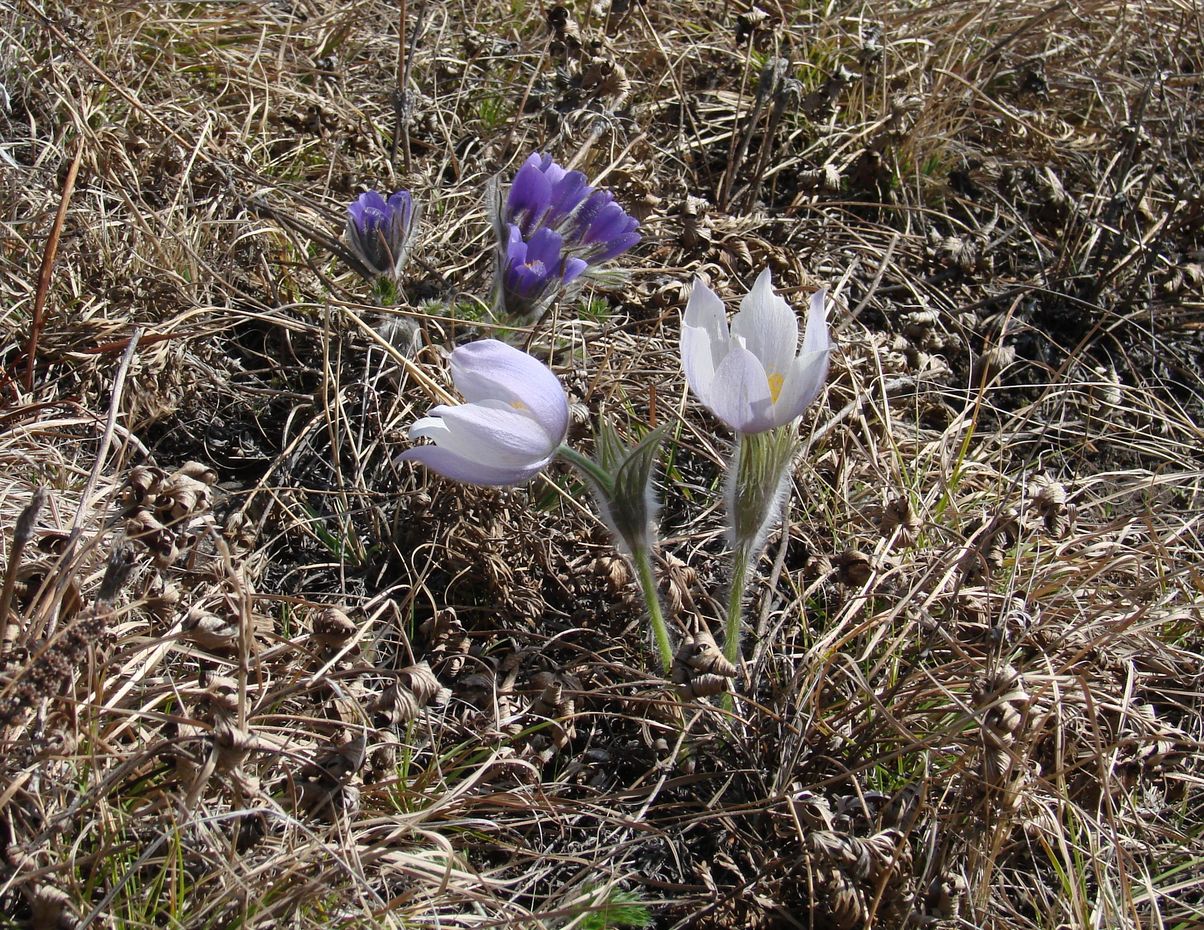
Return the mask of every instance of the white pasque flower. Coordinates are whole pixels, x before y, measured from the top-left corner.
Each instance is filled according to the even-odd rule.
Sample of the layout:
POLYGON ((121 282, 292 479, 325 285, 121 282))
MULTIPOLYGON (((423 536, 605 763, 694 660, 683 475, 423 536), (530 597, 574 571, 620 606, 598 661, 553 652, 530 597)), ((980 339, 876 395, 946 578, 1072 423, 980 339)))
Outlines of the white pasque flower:
POLYGON ((547 366, 522 351, 497 340, 481 340, 454 349, 449 363, 454 384, 466 400, 462 405, 437 405, 410 427, 409 438, 429 438, 435 443, 406 450, 399 458, 419 462, 443 476, 466 483, 491 486, 517 485, 527 480, 551 461, 567 434, 569 415, 567 397, 558 379, 547 366))
POLYGON ((785 300, 773 291, 769 268, 762 271, 731 322, 730 333, 723 303, 700 279, 696 279, 685 311, 681 335, 681 356, 687 380, 696 397, 736 433, 747 434, 764 432, 793 422, 817 396, 827 375, 831 345, 826 324, 825 290, 812 295, 801 351, 797 316, 785 300))

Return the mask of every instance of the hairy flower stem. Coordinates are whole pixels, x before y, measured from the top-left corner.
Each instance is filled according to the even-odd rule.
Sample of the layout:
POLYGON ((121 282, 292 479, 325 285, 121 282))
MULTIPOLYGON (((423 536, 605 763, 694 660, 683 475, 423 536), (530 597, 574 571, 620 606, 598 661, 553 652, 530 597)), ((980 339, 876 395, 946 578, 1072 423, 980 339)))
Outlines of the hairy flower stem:
MULTIPOLYGON (((738 435, 725 486, 725 496, 729 521, 729 537, 733 553, 731 586, 726 616, 724 654, 733 665, 740 665, 740 638, 742 619, 742 605, 751 565, 760 554, 766 535, 780 515, 785 498, 791 463, 797 449, 797 440, 793 423, 761 433, 738 435)), ((725 709, 731 709, 730 694, 724 701, 725 709)))
MULTIPOLYGON (((659 601, 657 584, 652 566, 650 548, 646 546, 634 546, 629 554, 634 565, 650 620, 664 675, 670 674, 673 660, 673 651, 665 621, 659 601)), ((579 469, 596 487, 603 498, 611 499, 614 490, 612 477, 594 461, 562 443, 557 452, 558 457, 579 469)))
POLYGON ((751 554, 745 547, 738 547, 734 554, 733 569, 726 616, 724 650, 725 658, 738 666, 740 659, 740 644, 742 620, 742 607, 747 581, 748 571, 751 561, 751 554))
POLYGON ((663 675, 669 676, 673 660, 673 651, 659 601, 656 581, 654 576, 649 549, 642 548, 632 554, 633 559, 648 612, 661 661, 663 675))

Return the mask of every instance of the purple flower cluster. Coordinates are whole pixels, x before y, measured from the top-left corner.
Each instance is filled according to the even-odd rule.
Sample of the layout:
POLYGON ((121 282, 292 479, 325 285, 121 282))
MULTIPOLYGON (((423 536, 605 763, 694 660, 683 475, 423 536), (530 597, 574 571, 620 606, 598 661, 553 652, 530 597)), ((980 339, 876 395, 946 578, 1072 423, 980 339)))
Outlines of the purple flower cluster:
POLYGON ((347 238, 351 252, 359 259, 370 278, 386 276, 394 280, 398 278, 408 253, 417 217, 414 203, 409 191, 399 190, 387 198, 373 189, 362 194, 348 207, 347 238))
POLYGON ((609 191, 592 187, 582 172, 565 170, 548 155, 537 153, 530 156, 516 174, 496 222, 500 241, 499 266, 499 308, 506 314, 529 317, 536 316, 586 272, 620 255, 639 241, 638 222, 619 205, 609 191))

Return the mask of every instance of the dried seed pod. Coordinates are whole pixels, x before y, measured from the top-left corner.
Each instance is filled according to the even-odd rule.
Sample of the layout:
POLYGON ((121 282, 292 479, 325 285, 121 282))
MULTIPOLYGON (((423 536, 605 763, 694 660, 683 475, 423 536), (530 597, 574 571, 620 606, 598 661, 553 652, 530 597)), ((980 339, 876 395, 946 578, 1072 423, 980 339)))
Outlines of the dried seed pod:
POLYGON ((811 190, 823 192, 834 192, 840 190, 842 179, 840 168, 831 162, 816 168, 802 171, 799 175, 799 187, 804 190, 811 190))
POLYGON ((850 548, 839 554, 833 562, 837 579, 840 583, 852 587, 859 587, 865 585, 873 575, 873 559, 871 555, 859 550, 850 548))
POLYGON ((895 548, 904 548, 912 546, 918 537, 922 524, 915 512, 907 495, 902 495, 889 501, 883 510, 878 522, 879 531, 884 538, 888 538, 897 530, 894 544, 895 548))
POLYGON ((605 580, 607 589, 612 596, 624 592, 630 584, 632 579, 631 572, 624 558, 613 556, 602 556, 592 561, 592 572, 605 580))
POLYGON ((1010 366, 1015 363, 1017 356, 1015 348, 1009 345, 995 345, 983 352, 975 362, 973 378, 974 382, 978 384, 989 382, 1010 366))
POLYGON ((683 700, 687 700, 717 695, 728 691, 731 687, 732 679, 713 674, 704 674, 695 676, 684 682, 676 683, 676 690, 683 700))
POLYGON ((213 676, 208 679, 205 689, 201 692, 200 701, 208 710, 214 718, 236 714, 238 710, 239 696, 239 685, 237 680, 228 676, 213 676))
POLYGON ((126 518, 125 527, 126 535, 130 538, 145 542, 150 548, 149 538, 168 534, 168 530, 149 510, 141 509, 131 514, 126 518))
POLYGON ((861 930, 869 926, 869 911, 862 891, 845 875, 839 869, 829 865, 822 865, 814 871, 814 882, 817 892, 816 909, 826 917, 825 925, 835 930, 861 930))
POLYGON ((170 582, 163 582, 158 592, 147 596, 145 600, 146 609, 157 622, 162 625, 170 625, 174 618, 181 596, 179 588, 170 582))
POLYGON ((24 883, 22 889, 26 896, 30 910, 29 926, 35 930, 73 930, 80 925, 71 897, 66 893, 48 882, 24 883))
POLYGON ((194 607, 189 610, 182 626, 182 632, 185 638, 207 651, 224 652, 237 648, 240 630, 238 622, 234 619, 222 617, 198 607, 194 607))
POLYGON ((901 321, 904 334, 914 340, 923 339, 929 332, 935 328, 939 320, 939 311, 932 309, 922 309, 909 312, 902 317, 901 321))
POLYGON ((1031 483, 1032 496, 1031 501, 1033 508, 1041 518, 1047 533, 1056 538, 1064 537, 1069 531, 1073 523, 1076 511, 1073 505, 1069 504, 1065 487, 1047 476, 1037 476, 1031 483))
POLYGON ((442 694, 443 690, 429 665, 424 661, 398 671, 396 679, 372 704, 371 711, 384 724, 399 726, 418 718, 422 710, 442 694))
POLYGON ((366 734, 359 732, 353 737, 344 740, 323 752, 313 761, 305 764, 301 770, 302 777, 323 779, 338 782, 355 773, 362 767, 366 754, 366 734))
POLYGON ((736 666, 726 659, 709 630, 701 622, 697 622, 694 631, 683 640, 674 657, 672 672, 672 679, 675 684, 683 684, 699 673, 704 673, 732 679, 737 673, 736 666))
POLYGON ((874 882, 886 872, 898 869, 904 871, 910 869, 910 850, 901 832, 893 829, 886 829, 864 840, 850 835, 828 831, 818 831, 807 835, 807 845, 812 852, 821 854, 852 876, 862 881, 874 882))
POLYGON ((208 485, 184 474, 176 473, 162 483, 155 501, 155 509, 162 517, 177 521, 194 516, 208 509, 210 502, 210 490, 208 485))
POLYGON ((397 671, 398 679, 401 684, 414 694, 423 707, 435 701, 443 690, 429 664, 425 660, 397 671))
POLYGON ((214 469, 202 463, 195 461, 187 461, 173 473, 172 477, 183 476, 210 486, 216 484, 218 476, 214 469))
POLYGON ((423 623, 420 630, 428 644, 427 652, 430 656, 430 662, 446 678, 451 679, 457 677, 462 669, 467 655, 471 647, 471 640, 453 609, 448 608, 440 611, 433 617, 423 623))
POLYGON ((1010 748, 1015 742, 1023 726, 1024 718, 1030 699, 1024 688, 1022 675, 1011 665, 1004 665, 999 669, 980 678, 972 691, 975 706, 979 708, 982 714, 981 731, 984 753, 984 776, 990 784, 999 785, 1011 770, 1012 760, 1010 748))
POLYGON ((685 563, 667 552, 664 557, 664 563, 666 570, 664 577, 665 601, 666 615, 671 618, 675 618, 684 610, 694 610, 694 604, 691 589, 697 578, 696 572, 685 563))
POLYGON ((968 892, 968 885, 964 877, 959 873, 946 873, 933 880, 924 899, 928 913, 957 925, 960 914, 962 900, 968 892))
POLYGON ((553 755, 563 749, 576 732, 573 717, 575 706, 573 698, 565 693, 565 682, 556 674, 549 672, 540 672, 532 677, 532 685, 543 688, 529 710, 530 715, 549 722, 532 736, 532 746, 543 747, 537 754, 543 762, 549 761, 553 755))
POLYGON ((674 657, 671 669, 671 679, 684 700, 724 693, 729 688, 731 679, 737 674, 737 669, 723 654, 709 630, 701 620, 695 618, 692 631, 683 640, 674 657))
POLYGON ((358 627, 342 609, 336 606, 331 605, 323 608, 314 615, 312 622, 312 638, 321 645, 337 649, 342 647, 358 633, 358 627))
POLYGON ((140 465, 133 468, 128 472, 120 493, 119 498, 123 506, 130 509, 145 506, 157 495, 159 486, 164 477, 164 472, 157 467, 140 465))
POLYGON ((813 830, 831 831, 833 823, 833 817, 830 803, 827 798, 812 791, 804 789, 796 791, 794 795, 788 799, 790 805, 800 824, 813 830))
POLYGON ((705 199, 690 195, 681 203, 678 212, 682 224, 681 243, 687 249, 693 249, 702 244, 708 244, 712 241, 713 233, 707 215, 711 206, 705 199))

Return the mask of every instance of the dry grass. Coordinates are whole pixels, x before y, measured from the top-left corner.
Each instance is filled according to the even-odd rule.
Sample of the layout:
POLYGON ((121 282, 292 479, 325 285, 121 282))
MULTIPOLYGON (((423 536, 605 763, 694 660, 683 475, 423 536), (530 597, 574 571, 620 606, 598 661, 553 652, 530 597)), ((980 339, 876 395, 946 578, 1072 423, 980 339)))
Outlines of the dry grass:
POLYGON ((559 35, 536 4, 403 4, 411 41, 399 56, 398 7, 381 3, 71 4, 0 0, 0 320, 6 345, 0 395, 0 524, 9 585, 0 696, 0 924, 16 927, 603 926, 1189 928, 1204 924, 1201 770, 1204 355, 1201 14, 1192 2, 877 4, 855 7, 693 2, 572 5, 559 35), (817 281, 834 289, 840 348, 825 396, 806 421, 790 516, 756 569, 740 698, 730 716, 705 699, 679 704, 656 675, 634 585, 572 475, 556 469, 524 490, 487 493, 393 464, 407 425, 447 388, 446 349, 479 334, 492 265, 483 186, 538 149, 604 180, 646 224, 626 284, 558 312, 524 339, 559 371, 583 414, 604 412, 624 428, 670 423, 663 470, 665 603, 672 624, 719 627, 725 583, 718 477, 729 437, 688 398, 676 354, 679 314, 693 273, 734 297, 766 263, 789 294, 817 281), (405 185, 427 204, 424 230, 399 306, 382 310, 338 256, 342 208, 361 188, 405 185), (394 133, 398 60, 408 69, 403 127, 394 133))

